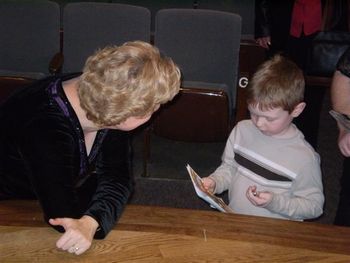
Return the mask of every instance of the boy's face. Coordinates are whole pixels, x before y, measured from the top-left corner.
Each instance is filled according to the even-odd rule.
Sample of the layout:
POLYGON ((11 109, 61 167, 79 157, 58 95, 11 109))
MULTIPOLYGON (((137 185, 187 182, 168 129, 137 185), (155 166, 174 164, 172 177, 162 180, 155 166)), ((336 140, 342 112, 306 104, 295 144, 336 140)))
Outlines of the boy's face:
POLYGON ((275 137, 282 137, 287 134, 290 129, 292 120, 293 120, 294 116, 287 111, 279 107, 263 111, 259 109, 258 105, 253 106, 249 104, 248 108, 250 112, 251 119, 255 126, 265 135, 275 137))

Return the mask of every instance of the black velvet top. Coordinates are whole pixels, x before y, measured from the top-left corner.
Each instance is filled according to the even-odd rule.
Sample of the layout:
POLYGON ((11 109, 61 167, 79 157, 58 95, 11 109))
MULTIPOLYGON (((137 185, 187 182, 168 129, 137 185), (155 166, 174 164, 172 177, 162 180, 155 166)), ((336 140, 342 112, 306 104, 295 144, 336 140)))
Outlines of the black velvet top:
MULTIPOLYGON (((103 238, 113 227, 120 216, 130 194, 131 190, 131 182, 129 164, 129 136, 127 132, 115 130, 102 130, 98 132, 89 156, 86 151, 83 132, 77 117, 64 93, 61 82, 74 76, 68 76, 62 79, 51 77, 40 81, 15 93, 0 106, 0 199, 19 198, 37 198, 42 206, 46 221, 51 218, 64 217, 79 218, 83 215, 88 215, 96 219, 99 224, 99 228, 94 238, 103 238)), ((54 227, 62 232, 61 227, 54 227)))

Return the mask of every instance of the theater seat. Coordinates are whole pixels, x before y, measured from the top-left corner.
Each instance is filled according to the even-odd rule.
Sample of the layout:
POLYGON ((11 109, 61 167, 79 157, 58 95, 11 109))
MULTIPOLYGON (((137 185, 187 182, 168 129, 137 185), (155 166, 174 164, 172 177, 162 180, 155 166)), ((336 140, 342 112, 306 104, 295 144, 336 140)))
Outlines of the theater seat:
POLYGON ((11 92, 12 90, 25 85, 34 80, 42 78, 51 74, 49 68, 50 63, 55 54, 59 52, 60 46, 60 29, 59 25, 60 17, 60 10, 58 4, 50 1, 32 1, 18 0, 14 1, 4 0, 0 4, 0 93, 2 97, 11 92))
POLYGON ((63 44, 63 50, 64 62, 62 71, 64 73, 81 72, 86 59, 95 51, 108 45, 120 45, 127 41, 140 40, 150 42, 150 27, 151 19, 149 10, 143 7, 122 4, 108 3, 80 2, 82 3, 69 3, 64 7, 63 16, 63 29, 64 33, 63 44))
POLYGON ((166 55, 172 58, 180 67, 182 74, 181 92, 172 102, 163 106, 153 119, 150 126, 145 133, 144 175, 148 175, 147 166, 151 153, 151 133, 174 140, 178 140, 190 142, 204 142, 225 141, 233 125, 236 108, 236 92, 238 76, 239 49, 241 33, 241 16, 231 13, 209 10, 187 9, 164 9, 157 12, 155 20, 155 33, 154 44, 166 55))

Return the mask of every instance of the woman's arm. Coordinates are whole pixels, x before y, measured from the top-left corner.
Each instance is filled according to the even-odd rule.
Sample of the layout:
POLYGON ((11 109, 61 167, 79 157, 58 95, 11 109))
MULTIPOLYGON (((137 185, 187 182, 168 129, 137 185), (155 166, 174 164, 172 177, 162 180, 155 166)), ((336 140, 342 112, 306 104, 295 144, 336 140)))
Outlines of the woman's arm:
POLYGON ((28 175, 33 191, 38 199, 43 209, 46 221, 51 218, 63 217, 80 218, 83 212, 86 208, 86 204, 82 204, 81 200, 79 197, 79 191, 74 187, 76 178, 79 172, 80 155, 76 137, 69 123, 58 117, 57 119, 51 118, 44 118, 32 120, 25 126, 21 140, 20 146, 28 171, 28 175))
POLYGON ((131 179, 129 175, 129 140, 126 134, 112 131, 106 137, 97 160, 96 173, 90 176, 88 181, 93 183, 87 183, 79 188, 75 186, 80 167, 80 154, 75 135, 68 124, 66 126, 63 120, 58 126, 54 120, 51 124, 49 120, 43 122, 38 120, 32 122, 27 128, 21 144, 24 157, 28 165, 29 177, 32 187, 43 209, 46 221, 49 221, 58 230, 66 233, 57 241, 57 246, 72 253, 80 254, 90 247, 93 237, 102 238, 110 231, 119 217, 126 203, 131 190, 131 179), (73 244, 80 249, 76 251, 71 251, 73 244))
MULTIPOLYGON (((332 108, 336 111, 343 114, 350 116, 350 47, 342 56, 339 60, 337 64, 337 69, 333 76, 331 88, 331 94, 332 108)), ((350 135, 348 131, 338 122, 339 133, 338 140, 338 145, 341 152, 344 156, 350 156, 350 135)))
POLYGON ((130 143, 128 133, 114 130, 110 130, 103 143, 100 153, 97 158, 96 168, 97 184, 97 188, 89 207, 84 214, 95 218, 98 223, 99 221, 99 230, 95 233, 95 238, 104 238, 107 233, 112 229, 119 218, 127 202, 132 190, 132 179, 130 175, 130 143))

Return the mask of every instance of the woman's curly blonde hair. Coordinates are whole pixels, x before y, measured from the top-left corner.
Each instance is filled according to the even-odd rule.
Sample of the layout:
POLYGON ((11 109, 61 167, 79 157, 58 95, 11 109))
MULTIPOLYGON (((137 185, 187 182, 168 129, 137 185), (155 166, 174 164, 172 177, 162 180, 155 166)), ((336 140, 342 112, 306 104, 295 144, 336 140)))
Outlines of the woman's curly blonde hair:
POLYGON ((158 106, 172 100, 175 95, 179 92, 180 84, 180 70, 170 58, 162 56, 157 48, 148 43, 140 41, 128 42, 120 46, 110 46, 98 51, 87 59, 81 76, 78 83, 78 92, 81 106, 85 111, 88 119, 100 127, 106 127, 118 125, 130 117, 143 117, 153 113, 158 106))

